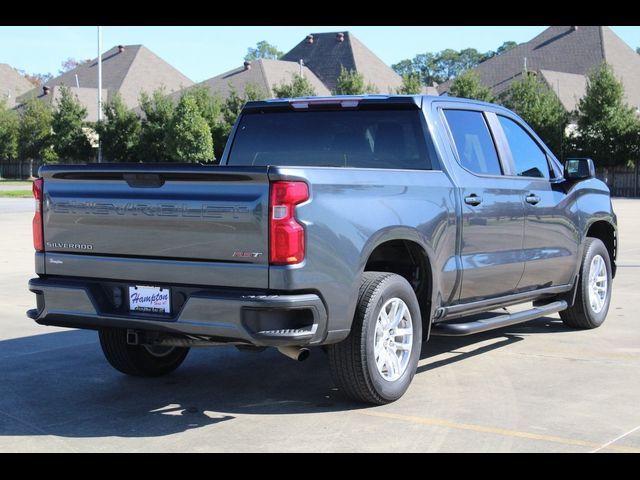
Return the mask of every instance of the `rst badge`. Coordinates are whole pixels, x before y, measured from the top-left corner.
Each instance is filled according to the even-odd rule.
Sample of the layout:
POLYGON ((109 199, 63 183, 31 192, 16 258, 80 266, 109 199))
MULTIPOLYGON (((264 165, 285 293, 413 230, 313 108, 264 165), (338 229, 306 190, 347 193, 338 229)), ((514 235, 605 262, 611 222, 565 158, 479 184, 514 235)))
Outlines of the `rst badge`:
POLYGON ((234 251, 232 257, 251 258, 256 258, 263 255, 263 253, 261 252, 252 252, 238 251, 234 251))

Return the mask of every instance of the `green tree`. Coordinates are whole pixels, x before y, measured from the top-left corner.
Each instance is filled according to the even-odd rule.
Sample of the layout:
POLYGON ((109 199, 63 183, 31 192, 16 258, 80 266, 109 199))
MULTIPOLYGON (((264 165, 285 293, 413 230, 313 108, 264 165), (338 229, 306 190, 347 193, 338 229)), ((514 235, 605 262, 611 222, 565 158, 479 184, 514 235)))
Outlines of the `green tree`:
POLYGON ((100 140, 102 147, 102 151, 107 160, 115 162, 135 162, 140 160, 137 155, 140 136, 141 125, 139 117, 125 105, 120 95, 116 93, 112 99, 103 108, 105 119, 97 124, 97 130, 100 136, 100 140))
POLYGON ((61 75, 82 65, 91 61, 91 59, 87 59, 80 61, 71 57, 69 57, 61 63, 61 68, 57 74, 61 75))
POLYGON ((195 101, 200 113, 212 130, 213 130, 220 121, 222 110, 222 99, 217 95, 212 95, 209 89, 206 86, 198 85, 187 90, 184 94, 191 96, 195 101))
POLYGON ((224 105, 220 95, 212 95, 210 91, 206 86, 199 85, 186 90, 185 95, 190 95, 195 101, 200 114, 204 119, 209 127, 211 133, 214 149, 214 160, 220 157, 224 148, 224 144, 221 145, 222 148, 218 149, 217 143, 223 139, 219 138, 219 131, 222 129, 224 120, 222 113, 224 105))
POLYGON ((17 157, 18 149, 19 119, 17 113, 13 110, 7 108, 4 101, 0 101, 0 162, 7 160, 15 159, 17 157))
POLYGON ((636 53, 640 54, 640 47, 637 47, 636 49, 636 53))
POLYGON ((640 122, 634 108, 627 105, 624 99, 624 88, 621 81, 617 78, 609 65, 604 64, 589 75, 585 95, 579 100, 577 112, 578 135, 572 138, 576 153, 593 158, 598 165, 611 165, 637 162, 640 155, 640 122))
POLYGON ((223 110, 221 128, 219 132, 221 138, 227 138, 244 105, 246 102, 244 95, 240 95, 232 85, 225 100, 223 110))
POLYGON ((144 114, 141 124, 140 134, 138 148, 138 157, 140 161, 147 162, 169 162, 171 159, 165 141, 167 132, 171 123, 175 109, 174 102, 167 94, 165 89, 162 87, 153 91, 151 95, 145 92, 140 95, 140 105, 141 109, 144 114))
POLYGON ((45 74, 36 73, 30 74, 22 70, 17 69, 18 73, 26 79, 33 85, 37 87, 44 85, 52 79, 53 75, 50 73, 43 73, 45 74))
POLYGON ((370 83, 365 84, 364 77, 363 75, 355 70, 347 70, 345 67, 341 66, 341 71, 337 80, 336 95, 361 95, 367 93, 377 93, 376 87, 370 83))
POLYGON ((253 101, 263 99, 267 97, 267 93, 253 83, 246 84, 242 95, 231 85, 227 96, 222 105, 222 112, 220 121, 212 133, 213 137, 215 158, 220 159, 224 150, 229 134, 239 115, 243 107, 247 101, 253 101))
POLYGON ((499 55, 517 46, 518 44, 517 42, 513 41, 506 41, 499 47, 498 48, 494 54, 499 55))
POLYGON ((251 101, 255 101, 265 99, 268 93, 263 90, 257 85, 253 83, 247 83, 244 88, 244 97, 246 102, 251 101))
POLYGON ((35 97, 31 97, 24 105, 21 117, 18 138, 18 157, 22 159, 31 159, 36 160, 40 159, 46 162, 53 162, 57 161, 57 156, 53 148, 52 135, 52 126, 53 110, 50 104, 35 97))
POLYGON ((422 92, 422 83, 420 80, 420 75, 416 73, 410 73, 402 76, 403 83, 401 87, 397 91, 398 94, 418 94, 422 92))
POLYGON ((54 150, 60 160, 67 161, 88 161, 93 155, 93 150, 83 130, 84 122, 88 111, 81 105, 76 96, 72 93, 68 87, 60 87, 60 94, 56 107, 53 113, 52 120, 53 140, 54 150))
POLYGON ((515 111, 527 122, 559 159, 563 157, 564 132, 568 122, 568 114, 555 94, 546 84, 533 75, 526 75, 520 80, 512 82, 509 88, 501 98, 503 105, 515 111))
POLYGON ((458 57, 451 70, 452 76, 456 77, 463 72, 473 68, 488 58, 486 53, 479 52, 474 48, 469 48, 461 50, 458 54, 458 57))
POLYGON ((404 59, 397 63, 392 65, 391 68, 399 75, 404 77, 406 75, 418 74, 420 73, 415 64, 413 60, 409 59, 404 59))
POLYGON ((192 95, 186 94, 181 97, 177 106, 169 129, 167 132, 167 144, 171 155, 174 160, 180 162, 207 162, 212 161, 214 157, 212 136, 208 125, 206 121, 200 113, 196 100, 192 95))
POLYGON ((259 59, 272 59, 276 60, 280 58, 283 54, 283 52, 278 50, 279 49, 275 46, 264 40, 257 43, 255 48, 248 48, 247 53, 244 58, 247 61, 251 61, 259 59))
POLYGON ((466 71, 458 76, 452 83, 448 94, 455 97, 461 97, 488 102, 493 102, 494 98, 490 89, 481 83, 479 75, 473 71, 466 71))
POLYGON ((307 78, 306 78, 294 73, 291 83, 282 83, 279 85, 273 85, 272 89, 277 98, 286 98, 306 96, 315 96, 316 94, 315 90, 307 78))
POLYGON ((431 86, 435 83, 442 83, 456 77, 465 71, 475 67, 480 63, 496 55, 503 53, 518 44, 512 41, 506 41, 495 51, 489 51, 485 53, 479 52, 473 48, 469 48, 458 51, 451 49, 446 49, 439 52, 428 52, 416 55, 413 59, 405 59, 391 66, 401 76, 418 73, 423 84, 431 86))

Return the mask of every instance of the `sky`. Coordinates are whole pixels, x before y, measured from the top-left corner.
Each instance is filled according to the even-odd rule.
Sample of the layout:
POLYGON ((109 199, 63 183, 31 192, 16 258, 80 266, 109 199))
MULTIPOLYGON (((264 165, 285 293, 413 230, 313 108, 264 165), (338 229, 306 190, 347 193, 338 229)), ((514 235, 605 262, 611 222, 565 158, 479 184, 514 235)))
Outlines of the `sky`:
MULTIPOLYGON (((240 66, 248 48, 265 39, 286 53, 311 32, 350 31, 386 63, 390 65, 406 58, 411 58, 419 53, 440 51, 446 48, 460 49, 472 47, 482 52, 495 49, 508 39, 520 43, 529 40, 544 30, 544 26, 311 26, 179 26, 104 26, 102 30, 103 52, 116 45, 143 44, 194 81, 199 82, 240 66)), ((0 26, 0 63, 5 63, 29 73, 50 73, 57 75, 62 61, 70 57, 78 59, 96 58, 97 54, 97 28, 90 26, 56 27, 0 26)), ((613 31, 634 49, 640 46, 640 26, 612 26, 613 31)))

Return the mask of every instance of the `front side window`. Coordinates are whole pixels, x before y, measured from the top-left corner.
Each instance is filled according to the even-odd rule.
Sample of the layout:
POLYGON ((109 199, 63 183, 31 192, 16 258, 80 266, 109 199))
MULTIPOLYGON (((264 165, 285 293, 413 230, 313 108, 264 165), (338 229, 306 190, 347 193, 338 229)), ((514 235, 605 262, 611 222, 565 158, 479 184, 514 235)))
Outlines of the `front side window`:
POLYGON ((515 166, 517 175, 525 177, 550 178, 550 171, 547 157, 545 153, 525 130, 517 123, 509 118, 499 115, 498 118, 504 132, 510 148, 515 166))
POLYGON ((443 110, 457 149, 461 165, 472 172, 487 175, 501 175, 502 171, 495 145, 482 112, 467 110, 443 110))

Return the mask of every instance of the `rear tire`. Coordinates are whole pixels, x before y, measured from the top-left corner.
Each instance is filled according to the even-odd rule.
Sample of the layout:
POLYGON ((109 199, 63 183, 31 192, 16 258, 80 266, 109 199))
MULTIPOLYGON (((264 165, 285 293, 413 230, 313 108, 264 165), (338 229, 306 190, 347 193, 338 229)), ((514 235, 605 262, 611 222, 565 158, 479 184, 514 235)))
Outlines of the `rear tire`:
POLYGON ((612 270, 608 251, 602 241, 596 238, 587 237, 585 241, 583 257, 574 305, 566 310, 560 312, 560 316, 565 325, 579 329, 591 329, 599 327, 605 320, 611 300, 612 270))
POLYGON ((154 377, 165 375, 172 372, 180 366, 189 352, 189 347, 154 347, 142 345, 128 345, 127 340, 127 329, 103 329, 98 332, 101 346, 106 359, 115 369, 125 374, 133 376, 154 377))
POLYGON ((329 360, 332 376, 335 382, 346 395, 358 401, 381 405, 394 401, 401 397, 408 388, 415 373, 420 355, 422 336, 422 323, 419 305, 415 294, 409 283, 402 277, 396 274, 381 272, 364 272, 362 279, 356 311, 350 334, 344 341, 329 346, 329 360))

